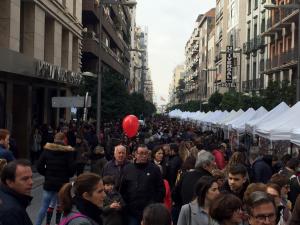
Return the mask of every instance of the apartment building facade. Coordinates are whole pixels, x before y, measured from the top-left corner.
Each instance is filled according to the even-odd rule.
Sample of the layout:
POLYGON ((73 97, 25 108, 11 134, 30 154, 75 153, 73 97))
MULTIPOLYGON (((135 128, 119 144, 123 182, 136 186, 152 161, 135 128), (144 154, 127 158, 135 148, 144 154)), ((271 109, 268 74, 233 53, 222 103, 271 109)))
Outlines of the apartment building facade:
POLYGON ((129 90, 130 82, 130 61, 131 35, 132 11, 126 5, 105 5, 99 4, 99 0, 83 0, 82 19, 82 23, 84 28, 83 37, 82 69, 82 71, 88 71, 98 75, 100 69, 104 75, 106 74, 117 73, 122 75, 129 90), (101 60, 101 68, 99 68, 99 57, 101 60))
POLYGON ((199 47, 200 41, 199 34, 200 36, 199 29, 199 25, 201 20, 203 16, 201 13, 197 18, 192 34, 186 44, 185 49, 185 65, 186 71, 184 79, 185 87, 184 93, 185 99, 184 101, 187 102, 198 99, 199 92, 198 88, 199 66, 199 47))
POLYGON ((0 127, 5 127, 11 130, 12 135, 20 148, 16 153, 18 157, 26 157, 29 155, 31 134, 34 127, 44 124, 50 125, 53 127, 57 126, 60 118, 70 120, 70 109, 61 109, 53 108, 51 102, 52 97, 59 96, 72 96, 71 90, 73 86, 78 86, 81 80, 80 70, 81 66, 80 60, 81 54, 81 35, 82 29, 81 20, 82 0, 55 0, 51 1, 33 0, 24 1, 20 0, 2 0, 0 6, 1 11, 0 56, 0 127))
MULTIPOLYGON (((267 57, 264 69, 262 73, 265 74, 268 79, 275 81, 281 81, 285 80, 291 83, 296 83, 297 75, 297 63, 299 59, 298 52, 299 45, 298 41, 298 33, 299 25, 298 23, 299 9, 276 8, 268 10, 269 16, 266 22, 266 30, 261 34, 269 39, 267 46, 267 57)), ((278 6, 279 5, 290 5, 295 3, 291 0, 276 0, 274 1, 268 1, 268 3, 273 3, 278 6)))
POLYGON ((226 87, 222 87, 222 82, 224 85, 226 79, 225 74, 225 65, 226 67, 225 59, 225 55, 221 52, 226 50, 227 42, 228 19, 228 1, 230 0, 216 0, 215 24, 215 66, 218 79, 220 81, 218 84, 218 90, 223 93, 224 92, 228 90, 228 88, 226 87))
POLYGON ((207 69, 203 70, 207 73, 207 98, 209 99, 212 94, 218 90, 218 88, 217 83, 218 85, 217 69, 215 65, 215 29, 213 29, 210 33, 208 37, 208 45, 207 64, 207 69))
POLYGON ((184 79, 185 75, 185 66, 183 65, 177 65, 174 70, 170 86, 169 87, 169 100, 170 106, 172 106, 180 103, 177 94, 177 89, 179 85, 179 81, 180 79, 184 79))
POLYGON ((215 7, 204 14, 199 23, 199 66, 198 70, 199 72, 199 76, 197 81, 198 85, 199 99, 196 100, 199 100, 204 101, 208 100, 208 83, 209 73, 208 74, 209 63, 208 48, 209 36, 213 29, 214 31, 215 23, 215 7))
POLYGON ((267 77, 263 74, 266 68, 268 53, 268 44, 267 46, 268 38, 265 33, 267 26, 268 17, 269 13, 263 6, 268 2, 265 0, 247 0, 246 25, 246 37, 245 41, 243 45, 243 53, 245 57, 244 63, 246 70, 243 77, 242 87, 242 91, 248 93, 259 93, 259 91, 264 89, 267 85, 267 77))
POLYGON ((133 36, 132 47, 134 51, 131 52, 131 73, 130 78, 132 86, 131 87, 130 91, 132 92, 136 92, 141 93, 142 83, 141 85, 143 69, 147 69, 143 67, 143 54, 145 50, 143 49, 144 45, 142 41, 143 34, 143 30, 139 27, 135 27, 134 30, 133 36))

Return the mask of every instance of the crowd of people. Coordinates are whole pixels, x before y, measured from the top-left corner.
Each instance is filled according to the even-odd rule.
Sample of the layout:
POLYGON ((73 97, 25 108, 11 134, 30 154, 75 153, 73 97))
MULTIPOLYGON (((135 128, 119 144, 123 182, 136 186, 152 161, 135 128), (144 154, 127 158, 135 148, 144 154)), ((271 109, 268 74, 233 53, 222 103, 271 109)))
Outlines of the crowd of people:
MULTIPOLYGON (((79 129, 64 126, 53 134, 53 138, 42 144, 38 129, 34 133, 34 148, 42 152, 32 160, 38 173, 45 177, 43 188, 43 197, 35 224, 40 225, 44 222, 49 225, 55 210, 55 224, 66 225, 77 225, 81 224, 94 225, 98 224, 113 225, 238 225, 300 225, 300 183, 299 178, 300 160, 288 154, 282 156, 268 155, 255 145, 248 151, 241 142, 237 149, 232 149, 229 142, 220 135, 209 131, 204 132, 195 124, 160 116, 148 119, 135 138, 128 138, 122 134, 120 123, 106 124, 98 138, 91 125, 85 125, 79 129), (41 143, 38 148, 35 143, 41 143)), ((0 159, 5 160, 6 165, 2 167, 0 191, 0 225, 29 225, 33 224, 25 210, 32 199, 30 194, 32 187, 32 165, 29 161, 15 158, 9 150, 9 131, 0 128, 0 159)))

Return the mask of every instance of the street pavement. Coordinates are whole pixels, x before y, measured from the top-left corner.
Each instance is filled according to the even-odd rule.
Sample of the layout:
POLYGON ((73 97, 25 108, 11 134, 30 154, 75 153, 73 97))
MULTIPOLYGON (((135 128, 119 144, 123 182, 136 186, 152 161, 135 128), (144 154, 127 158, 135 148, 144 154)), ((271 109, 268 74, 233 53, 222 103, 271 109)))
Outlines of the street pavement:
MULTIPOLYGON (((34 224, 35 224, 36 218, 42 203, 42 195, 43 187, 44 177, 37 173, 33 173, 33 186, 32 193, 33 199, 30 206, 27 209, 27 211, 33 223, 34 224)), ((52 224, 54 225, 54 223, 50 223, 52 224)))
MULTIPOLYGON (((39 174, 40 173, 34 172, 36 171, 34 167, 33 169, 33 186, 32 193, 33 199, 30 206, 27 209, 27 211, 30 217, 33 224, 35 224, 38 213, 42 204, 42 197, 43 189, 44 177, 39 174)), ((55 225, 55 211, 52 216, 51 225, 55 225)), ((90 168, 86 166, 85 171, 90 171, 90 168)), ((72 180, 76 178, 74 177, 70 179, 72 180)), ((45 218, 43 223, 44 225, 45 223, 45 218)))

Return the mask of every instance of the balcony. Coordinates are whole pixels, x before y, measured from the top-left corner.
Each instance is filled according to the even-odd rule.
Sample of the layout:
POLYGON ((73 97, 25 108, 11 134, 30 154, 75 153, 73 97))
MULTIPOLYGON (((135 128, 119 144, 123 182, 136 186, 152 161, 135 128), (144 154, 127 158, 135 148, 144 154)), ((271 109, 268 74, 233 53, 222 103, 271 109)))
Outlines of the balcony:
POLYGON ((222 60, 222 56, 221 53, 217 53, 219 54, 216 54, 215 59, 215 63, 216 63, 222 60))
POLYGON ((298 49, 296 48, 292 48, 294 49, 290 49, 282 53, 281 53, 279 61, 280 66, 284 66, 283 65, 295 62, 297 62, 298 58, 298 49))
POLYGON ((260 79, 257 79, 245 81, 242 82, 242 90, 243 92, 256 91, 264 89, 264 79, 262 78, 258 78, 260 79))
POLYGON ((94 56, 94 57, 98 57, 99 40, 97 35, 93 31, 90 31, 83 33, 83 52, 87 53, 94 56))
POLYGON ((246 41, 248 42, 243 43, 243 53, 245 54, 247 54, 251 53, 250 46, 250 41, 246 41))
POLYGON ((219 9, 220 11, 216 13, 216 21, 220 19, 219 18, 223 15, 223 9, 219 9))
POLYGON ((95 0, 84 0, 82 3, 83 21, 98 21, 99 19, 99 14, 98 7, 95 0))
MULTIPOLYGON (((294 19, 296 19, 295 16, 296 15, 300 12, 299 11, 298 9, 289 9, 285 8, 287 9, 281 9, 280 15, 281 17, 282 22, 289 22, 289 20, 294 19)), ((290 1, 284 4, 288 5, 294 4, 294 1, 290 1)))

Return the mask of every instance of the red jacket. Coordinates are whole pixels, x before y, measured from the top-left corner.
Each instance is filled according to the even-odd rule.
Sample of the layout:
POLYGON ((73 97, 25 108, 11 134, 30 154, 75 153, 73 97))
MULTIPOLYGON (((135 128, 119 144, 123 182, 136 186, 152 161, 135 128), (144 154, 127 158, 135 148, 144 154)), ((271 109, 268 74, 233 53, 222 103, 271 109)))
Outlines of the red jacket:
POLYGON ((225 154, 218 149, 214 149, 216 150, 212 150, 214 151, 212 152, 215 158, 215 161, 217 165, 218 169, 222 170, 224 169, 226 165, 224 155, 225 154))
POLYGON ((164 203, 164 204, 169 211, 171 211, 172 204, 171 193, 170 186, 167 180, 164 179, 165 192, 164 203))

